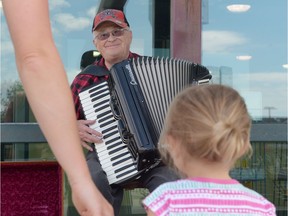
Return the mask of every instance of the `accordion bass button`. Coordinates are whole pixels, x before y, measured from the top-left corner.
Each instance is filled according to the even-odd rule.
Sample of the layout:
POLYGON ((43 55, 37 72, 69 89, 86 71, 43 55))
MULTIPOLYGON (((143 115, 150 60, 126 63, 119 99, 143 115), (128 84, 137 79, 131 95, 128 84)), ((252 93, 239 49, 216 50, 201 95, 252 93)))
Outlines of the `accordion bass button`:
POLYGON ((120 113, 118 107, 115 103, 115 101, 114 103, 112 99, 110 102, 110 104, 111 110, 113 115, 116 120, 118 120, 122 117, 120 117, 120 113))
POLYGON ((123 143, 127 144, 129 140, 129 133, 124 125, 123 121, 124 120, 120 119, 118 121, 118 130, 120 134, 121 140, 122 138, 123 143))

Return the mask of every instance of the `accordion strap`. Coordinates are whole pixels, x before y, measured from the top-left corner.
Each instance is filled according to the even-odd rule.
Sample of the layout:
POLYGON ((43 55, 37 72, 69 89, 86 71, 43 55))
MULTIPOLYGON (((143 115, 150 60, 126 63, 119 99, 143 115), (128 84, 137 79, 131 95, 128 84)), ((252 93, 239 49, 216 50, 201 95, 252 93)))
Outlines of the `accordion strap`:
POLYGON ((83 69, 78 75, 88 74, 93 75, 98 77, 107 76, 105 75, 110 75, 110 71, 103 67, 95 65, 89 65, 83 69))

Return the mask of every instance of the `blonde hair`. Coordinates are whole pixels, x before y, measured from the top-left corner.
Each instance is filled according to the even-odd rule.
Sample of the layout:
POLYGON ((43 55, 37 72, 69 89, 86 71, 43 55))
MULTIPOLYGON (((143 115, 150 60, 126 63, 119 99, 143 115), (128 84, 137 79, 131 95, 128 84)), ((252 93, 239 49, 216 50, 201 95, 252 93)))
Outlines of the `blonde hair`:
POLYGON ((251 120, 244 101, 237 91, 229 87, 221 85, 212 84, 210 85, 203 85, 190 87, 181 92, 173 101, 167 114, 164 126, 159 141, 159 149, 162 157, 165 162, 173 166, 172 158, 167 150, 169 143, 167 146, 167 135, 171 135, 174 139, 178 140, 181 147, 185 151, 191 156, 197 158, 203 158, 213 162, 223 162, 232 165, 241 157, 248 153, 252 153, 252 148, 250 142, 250 136, 251 120))

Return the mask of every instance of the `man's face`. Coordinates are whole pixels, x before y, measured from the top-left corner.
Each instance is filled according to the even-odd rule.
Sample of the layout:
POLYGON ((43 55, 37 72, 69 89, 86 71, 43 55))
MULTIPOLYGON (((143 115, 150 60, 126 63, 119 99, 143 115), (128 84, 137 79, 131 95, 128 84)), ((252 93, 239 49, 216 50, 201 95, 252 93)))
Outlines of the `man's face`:
POLYGON ((111 34, 112 31, 116 29, 120 29, 120 27, 112 22, 105 22, 102 24, 93 32, 94 38, 93 42, 97 49, 102 55, 104 57, 105 61, 111 63, 109 64, 114 64, 122 61, 126 59, 128 59, 127 58, 129 54, 130 46, 132 39, 132 32, 130 31, 123 31, 123 35, 118 37, 111 34), (110 33, 110 37, 104 40, 100 40, 99 37, 94 37, 96 36, 103 33, 110 33))

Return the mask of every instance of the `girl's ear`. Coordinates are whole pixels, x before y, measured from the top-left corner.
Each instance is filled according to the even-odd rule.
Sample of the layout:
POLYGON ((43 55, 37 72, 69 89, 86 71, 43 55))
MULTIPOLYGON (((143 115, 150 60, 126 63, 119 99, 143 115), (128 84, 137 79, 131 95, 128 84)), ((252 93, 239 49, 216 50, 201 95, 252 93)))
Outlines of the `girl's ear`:
POLYGON ((172 135, 168 134, 170 135, 167 135, 167 140, 166 138, 167 142, 167 144, 169 145, 170 149, 171 147, 174 148, 175 144, 176 146, 178 142, 177 139, 175 139, 172 135))
POLYGON ((185 164, 186 154, 185 150, 181 144, 181 141, 177 139, 170 135, 169 136, 168 134, 167 139, 168 150, 174 165, 180 173, 185 173, 185 164))
POLYGON ((175 157, 179 157, 177 156, 182 152, 180 143, 179 143, 180 141, 175 138, 171 135, 167 135, 167 144, 168 150, 170 153, 170 154, 173 158, 174 161, 175 157))
POLYGON ((173 143, 173 137, 172 136, 168 134, 167 136, 166 134, 165 141, 165 142, 167 149, 170 149, 171 147, 171 143, 173 143))

